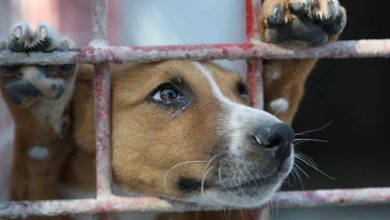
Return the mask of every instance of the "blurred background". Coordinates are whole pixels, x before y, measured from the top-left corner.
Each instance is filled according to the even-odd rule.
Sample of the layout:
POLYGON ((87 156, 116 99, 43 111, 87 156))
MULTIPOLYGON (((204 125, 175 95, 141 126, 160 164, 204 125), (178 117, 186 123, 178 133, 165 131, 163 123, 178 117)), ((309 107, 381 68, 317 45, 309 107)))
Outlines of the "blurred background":
MULTIPOLYGON (((322 171, 332 178, 327 177, 304 164, 300 165, 310 177, 302 176, 302 182, 290 177, 290 184, 285 184, 285 190, 369 187, 378 186, 390 186, 390 104, 390 63, 388 59, 368 59, 320 60, 306 84, 306 93, 296 116, 293 126, 296 132, 311 130, 330 124, 319 131, 310 133, 309 138, 326 140, 328 143, 311 142, 297 146, 297 150, 311 157, 322 171)), ((230 0, 114 0, 110 2, 110 40, 112 45, 149 45, 240 42, 245 39, 244 1, 230 0)), ((59 30, 61 34, 66 35, 75 40, 78 46, 85 46, 91 37, 90 0, 0 0, 0 38, 6 36, 11 23, 22 20, 28 21, 34 28, 36 21, 44 21, 51 24, 59 30)), ((390 38, 389 20, 386 13, 390 5, 390 1, 383 0, 369 1, 361 0, 340 1, 348 10, 348 23, 341 39, 371 39, 390 38)), ((324 220, 333 219, 370 219, 375 220, 390 219, 390 206, 319 208, 311 209, 273 209, 271 214, 273 220, 308 219, 324 220)), ((8 170, 11 157, 12 123, 4 104, 0 101, 0 200, 6 189, 8 170)), ((222 63, 237 72, 244 73, 246 68, 243 62, 226 62, 222 63)))

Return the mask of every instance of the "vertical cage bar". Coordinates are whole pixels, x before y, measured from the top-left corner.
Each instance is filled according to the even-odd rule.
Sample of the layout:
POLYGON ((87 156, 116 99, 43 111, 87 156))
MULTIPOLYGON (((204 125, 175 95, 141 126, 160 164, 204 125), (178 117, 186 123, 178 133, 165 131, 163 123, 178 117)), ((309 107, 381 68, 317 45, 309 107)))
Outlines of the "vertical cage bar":
MULTIPOLYGON (((247 73, 248 93, 249 101, 251 106, 260 109, 264 109, 264 93, 263 76, 262 72, 263 70, 262 65, 262 61, 259 59, 248 59, 247 62, 248 71, 247 73)), ((260 0, 245 0, 246 12, 246 41, 250 42, 255 39, 259 39, 259 28, 258 17, 260 12, 262 1, 260 0)), ((255 214, 249 215, 251 220, 269 220, 269 212, 268 208, 265 208, 261 210, 255 210, 249 211, 255 214)))
MULTIPOLYGON (((110 121, 111 111, 111 97, 110 93, 111 89, 111 81, 108 63, 102 63, 100 64, 95 64, 95 79, 94 84, 95 94, 95 113, 96 135, 96 160, 97 194, 97 198, 106 197, 111 195, 111 184, 112 180, 111 161, 111 125, 110 121)), ((107 46, 107 19, 107 0, 92 0, 93 14, 92 13, 93 31, 94 38, 90 44, 95 47, 103 47, 107 46)))
POLYGON ((245 0, 245 5, 246 13, 245 11, 246 19, 246 39, 247 41, 251 41, 253 39, 258 39, 259 37, 258 33, 259 33, 258 15, 259 15, 262 2, 262 0, 245 0))
MULTIPOLYGON (((262 70, 262 64, 261 60, 257 59, 248 59, 247 62, 248 70, 247 77, 248 89, 250 105, 256 108, 264 109, 263 81, 262 70)), ((247 42, 251 41, 259 38, 258 31, 259 33, 258 15, 260 11, 261 5, 261 0, 245 0, 246 8, 246 38, 247 42)))
POLYGON ((251 60, 247 60, 248 71, 247 76, 248 89, 248 93, 250 104, 253 107, 260 109, 264 109, 264 93, 263 95, 264 89, 262 71, 262 64, 261 60, 255 59, 249 59, 251 60))
MULTIPOLYGON (((109 70, 109 62, 98 64, 94 64, 95 72, 94 86, 95 92, 95 114, 96 136, 96 179, 97 199, 111 196, 112 173, 111 162, 111 124, 110 120, 111 112, 111 76, 109 70)), ((107 25, 108 23, 107 10, 108 12, 107 0, 92 0, 92 24, 93 40, 89 43, 93 47, 104 47, 108 46, 108 29, 107 25)), ((106 213, 95 215, 94 219, 99 220, 110 220, 110 215, 106 213)))
POLYGON ((112 177, 111 166, 111 133, 110 128, 111 126, 110 121, 111 109, 110 105, 111 101, 110 97, 110 82, 109 63, 103 63, 94 65, 95 69, 95 79, 94 83, 95 91, 95 112, 96 134, 96 162, 97 192, 97 196, 98 198, 110 196, 111 194, 111 181, 112 177))
POLYGON ((107 44, 108 34, 108 25, 107 27, 108 21, 108 14, 107 16, 108 10, 108 4, 107 0, 92 0, 92 31, 94 40, 98 40, 103 41, 107 44))

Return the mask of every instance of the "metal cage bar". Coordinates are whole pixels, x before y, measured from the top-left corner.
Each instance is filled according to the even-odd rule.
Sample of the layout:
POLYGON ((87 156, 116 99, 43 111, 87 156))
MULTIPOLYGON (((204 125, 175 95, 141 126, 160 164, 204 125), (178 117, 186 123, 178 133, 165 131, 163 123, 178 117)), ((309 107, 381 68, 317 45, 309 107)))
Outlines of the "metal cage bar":
MULTIPOLYGON (((111 140, 111 75, 109 69, 109 62, 98 64, 94 64, 95 73, 94 84, 95 113, 96 133, 96 180, 97 200, 99 201, 112 195, 112 177, 111 154, 112 151, 111 140)), ((92 25, 93 39, 89 44, 94 48, 103 48, 108 46, 108 4, 107 0, 92 0, 92 25)), ((94 216, 96 220, 111 220, 109 213, 99 213, 98 215, 94 216)))
MULTIPOLYGON (((252 58, 247 60, 247 69, 248 67, 247 76, 248 90, 249 102, 251 106, 260 109, 264 109, 264 100, 263 95, 264 91, 263 85, 262 66, 262 62, 260 59, 252 58)), ((245 0, 246 10, 246 41, 250 43, 259 40, 258 33, 259 25, 257 21, 258 15, 261 6, 262 0, 245 0)))
MULTIPOLYGON (((111 195, 111 184, 112 180, 111 161, 111 133, 110 128, 111 124, 110 120, 111 112, 111 97, 110 93, 111 87, 111 76, 109 70, 109 63, 104 63, 94 65, 95 71, 94 89, 95 91, 95 112, 96 134, 96 156, 97 198, 106 197, 111 195)), ((103 48, 108 46, 107 13, 107 0, 94 0, 92 5, 93 9, 93 14, 92 18, 93 22, 93 29, 92 27, 94 38, 90 44, 95 48, 103 48)))
MULTIPOLYGON (((54 64, 77 63, 91 63, 95 65, 95 102, 97 161, 97 199, 40 201, 0 202, 0 217, 54 216, 58 215, 91 214, 106 213, 97 217, 101 219, 109 219, 108 213, 124 211, 129 212, 138 212, 157 211, 162 212, 199 210, 198 206, 159 199, 155 197, 144 197, 132 198, 115 196, 111 194, 111 185, 112 179, 110 158, 111 154, 110 121, 110 76, 108 62, 120 63, 125 62, 151 62, 172 59, 191 59, 195 60, 218 59, 248 59, 248 81, 251 88, 251 105, 262 108, 263 100, 261 96, 255 96, 262 90, 261 71, 260 61, 255 58, 271 59, 308 58, 335 58, 390 57, 390 39, 378 40, 341 41, 321 47, 304 49, 300 48, 284 48, 274 45, 261 42, 257 40, 256 13, 261 2, 257 0, 245 0, 247 5, 246 42, 234 44, 211 44, 143 47, 109 47, 107 39, 107 0, 93 0, 93 31, 94 37, 89 46, 69 52, 35 53, 15 53, 5 50, 0 51, 0 65, 27 64, 54 64)), ((390 187, 388 188, 376 188, 333 190, 298 191, 280 192, 274 196, 273 203, 278 207, 312 207, 338 205, 390 204, 390 187)))
POLYGON ((311 48, 287 48, 272 44, 263 43, 259 41, 253 42, 217 44, 184 45, 162 46, 105 47, 101 48, 85 47, 78 50, 69 52, 35 53, 16 53, 5 50, 0 50, 0 65, 33 64, 41 64, 45 65, 50 64, 87 63, 114 62, 112 63, 135 62, 140 63, 161 61, 171 59, 187 59, 198 60, 221 59, 231 59, 229 60, 257 58, 270 59, 295 59, 318 58, 361 58, 390 57, 390 39, 383 39, 381 40, 351 40, 334 42, 321 47, 311 48))
MULTIPOLYGON (((0 203, 0 217, 8 217, 45 216, 64 215, 87 214, 122 212, 146 212, 150 211, 155 212, 190 211, 198 210, 200 206, 180 203, 176 204, 153 197, 143 197, 135 198, 111 196, 106 198, 97 200, 95 199, 43 201, 3 202, 0 203)), ((390 204, 390 188, 367 188, 365 189, 322 190, 306 191, 298 191, 280 192, 275 195, 272 201, 273 207, 317 207, 343 205, 344 206, 359 205, 390 204)), ((206 210, 216 210, 215 208, 203 209, 206 210)))
MULTIPOLYGON (((248 87, 248 95, 250 107, 251 106, 258 109, 264 109, 264 90, 263 63, 261 59, 252 58, 247 60, 247 75, 246 79, 248 87)), ((262 3, 262 0, 245 0, 246 16, 246 42, 254 42, 260 40, 259 33, 260 26, 258 20, 258 15, 260 11, 262 3)), ((268 213, 268 208, 257 210, 253 210, 249 211, 248 220, 267 220, 270 219, 262 214, 268 213)))

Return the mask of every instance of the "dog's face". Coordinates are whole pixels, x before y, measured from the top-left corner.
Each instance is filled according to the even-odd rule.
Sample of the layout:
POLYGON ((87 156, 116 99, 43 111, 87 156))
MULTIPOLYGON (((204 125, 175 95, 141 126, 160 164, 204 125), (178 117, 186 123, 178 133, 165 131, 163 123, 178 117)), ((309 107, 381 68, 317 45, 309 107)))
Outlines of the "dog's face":
POLYGON ((185 61, 167 61, 156 64, 141 65, 117 75, 113 80, 113 170, 116 182, 127 190, 181 199, 187 201, 205 204, 245 207, 257 206, 267 201, 279 187, 292 168, 293 160, 293 131, 273 116, 263 111, 247 107, 246 89, 238 75, 223 69, 211 63, 205 63, 185 61))

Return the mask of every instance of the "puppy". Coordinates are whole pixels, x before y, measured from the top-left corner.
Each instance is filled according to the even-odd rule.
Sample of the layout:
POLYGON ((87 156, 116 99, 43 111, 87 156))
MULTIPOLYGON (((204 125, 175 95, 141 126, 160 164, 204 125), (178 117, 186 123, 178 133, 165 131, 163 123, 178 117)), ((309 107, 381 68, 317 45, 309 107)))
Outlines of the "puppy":
MULTIPOLYGON (((112 65, 112 166, 115 183, 127 192, 135 192, 204 205, 229 206, 240 208, 258 207, 270 200, 292 168, 294 159, 293 144, 294 132, 287 124, 291 122, 302 94, 304 81, 317 60, 266 60, 264 67, 266 112, 248 107, 246 84, 236 74, 211 62, 182 61, 174 60, 148 64, 112 65)), ((95 179, 95 126, 93 112, 93 71, 90 65, 44 65, 2 66, 0 73, 0 84, 3 96, 15 121, 15 149, 11 183, 10 200, 64 199, 59 186, 81 190, 94 189, 95 179)), ((318 46, 337 39, 346 23, 345 11, 336 0, 266 0, 260 12, 261 38, 265 42, 292 45, 318 46)), ((18 23, 12 28, 7 41, 0 44, 14 52, 67 51, 75 47, 71 40, 59 38, 51 27, 41 24, 34 33, 25 23, 18 23)), ((195 213, 161 215, 162 219, 195 219, 195 213)), ((202 214, 202 219, 217 219, 226 217, 215 213, 202 214)), ((231 216, 232 220, 243 217, 235 212, 231 216)))

